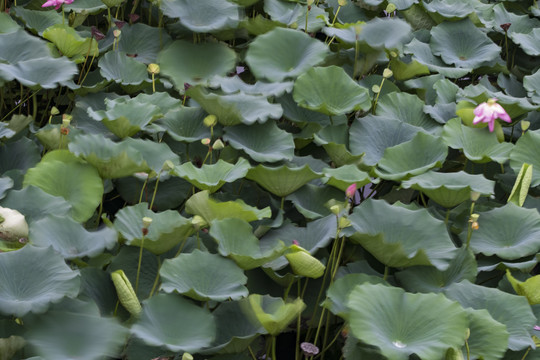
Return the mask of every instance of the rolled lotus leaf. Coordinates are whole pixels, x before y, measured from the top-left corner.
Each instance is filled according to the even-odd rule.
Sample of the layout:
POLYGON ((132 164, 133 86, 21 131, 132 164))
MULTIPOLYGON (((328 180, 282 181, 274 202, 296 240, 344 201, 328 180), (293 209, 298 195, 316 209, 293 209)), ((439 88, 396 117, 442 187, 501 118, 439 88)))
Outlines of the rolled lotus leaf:
POLYGON ((289 247, 291 252, 285 255, 295 274, 311 278, 317 278, 321 277, 324 273, 325 267, 318 259, 314 257, 305 249, 295 244, 294 244, 289 247))
POLYGON ((142 308, 135 292, 128 278, 125 274, 123 270, 118 270, 111 273, 111 278, 113 282, 117 292, 119 301, 124 307, 127 310, 134 316, 138 316, 142 310, 142 308))

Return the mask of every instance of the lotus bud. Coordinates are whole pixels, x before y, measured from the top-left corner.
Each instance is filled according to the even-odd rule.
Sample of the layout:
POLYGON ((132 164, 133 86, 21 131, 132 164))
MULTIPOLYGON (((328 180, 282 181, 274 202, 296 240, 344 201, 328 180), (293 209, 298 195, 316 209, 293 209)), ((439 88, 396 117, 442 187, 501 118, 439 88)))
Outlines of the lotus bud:
POLYGON ((162 168, 163 171, 169 171, 174 169, 175 167, 172 161, 170 160, 166 160, 163 165, 162 168))
POLYGON ((470 198, 472 202, 476 202, 479 198, 481 194, 480 192, 472 191, 471 190, 470 198))
POLYGON ((113 32, 113 36, 116 38, 119 38, 121 34, 121 30, 117 29, 116 28, 113 32))
POLYGON ((198 230, 202 228, 208 227, 207 226, 208 224, 205 219, 198 215, 195 215, 191 220, 191 222, 194 228, 198 230))
POLYGON ((60 113, 60 112, 56 106, 54 106, 52 107, 50 112, 52 116, 57 115, 60 113))
POLYGON ((530 126, 530 122, 525 120, 522 120, 521 123, 521 128, 523 132, 527 131, 528 130, 530 126))
POLYGON ((386 12, 389 14, 394 12, 395 10, 396 12, 396 8, 395 4, 391 3, 388 3, 387 7, 386 8, 386 12))
POLYGON ((308 251, 297 245, 294 244, 289 247, 289 253, 285 254, 285 256, 289 262, 294 273, 298 275, 307 277, 312 278, 318 278, 323 275, 325 270, 325 266, 316 258, 311 255, 308 251))
POLYGON ((380 89, 379 85, 373 85, 371 89, 373 93, 377 94, 379 93, 381 89, 380 89))
POLYGON ((354 196, 356 192, 357 188, 356 183, 353 183, 347 188, 345 192, 346 196, 348 199, 352 199, 354 196))
POLYGON ((192 360, 194 359, 192 355, 191 354, 186 352, 186 354, 185 352, 182 356, 182 360, 192 360))
POLYGON ((209 115, 204 118, 203 122, 206 127, 212 127, 216 125, 217 123, 217 116, 215 115, 209 115))
POLYGON ((396 52, 392 51, 391 50, 390 55, 393 59, 394 58, 398 56, 398 54, 396 52))
POLYGON ((208 138, 203 138, 201 141, 202 144, 206 146, 207 146, 210 144, 211 140, 208 138))
POLYGON ((62 119, 62 125, 63 127, 67 127, 69 126, 72 119, 72 116, 67 114, 63 114, 62 119))
POLYGON ((26 239, 28 236, 28 225, 26 221, 24 216, 19 211, 12 209, 0 207, 0 240, 11 242, 19 242, 20 239, 26 239))
POLYGON ((222 150, 225 146, 221 139, 217 139, 212 146, 213 149, 216 150, 222 150))
POLYGON ((351 221, 348 219, 344 217, 340 217, 342 218, 339 218, 339 227, 340 229, 344 229, 350 226, 351 225, 351 221))
POLYGON ((314 2, 314 0, 307 0, 307 4, 308 6, 312 6, 314 2))
POLYGON ((472 214, 471 214, 470 218, 472 221, 476 221, 478 220, 480 215, 476 213, 472 214))
POLYGON ((347 5, 347 0, 338 0, 338 4, 339 6, 343 6, 347 5))
POLYGON ((158 64, 152 63, 148 65, 147 70, 150 74, 159 74, 160 72, 160 66, 158 64))
POLYGON ((340 213, 341 209, 338 205, 334 205, 330 207, 331 212, 337 216, 340 213))
POLYGON ((116 289, 118 296, 120 302, 124 307, 127 310, 134 316, 138 316, 142 310, 142 308, 134 290, 129 280, 125 274, 123 270, 118 270, 111 273, 111 278, 116 289))
POLYGON ((391 77, 393 74, 392 70, 388 69, 390 68, 385 68, 383 72, 383 77, 387 79, 391 77))
POLYGON ((152 218, 148 217, 144 217, 142 218, 143 224, 143 226, 146 228, 148 228, 151 224, 153 220, 152 218))

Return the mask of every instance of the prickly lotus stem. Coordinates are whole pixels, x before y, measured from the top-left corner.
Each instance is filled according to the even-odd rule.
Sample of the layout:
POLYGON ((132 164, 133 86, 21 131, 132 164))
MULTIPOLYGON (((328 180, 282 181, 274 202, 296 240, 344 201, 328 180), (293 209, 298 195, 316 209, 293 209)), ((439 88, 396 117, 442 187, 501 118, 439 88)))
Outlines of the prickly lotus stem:
POLYGON ((28 225, 25 219, 24 215, 17 211, 9 208, 0 207, 0 240, 9 242, 18 243, 22 239, 26 239, 28 236, 28 225))
POLYGON ((294 244, 289 247, 289 253, 285 254, 285 256, 289 262, 294 273, 298 275, 307 277, 312 278, 317 278, 321 277, 324 273, 325 267, 319 260, 311 255, 308 251, 301 247, 294 244))
POLYGON ((111 273, 111 278, 113 282, 117 292, 118 297, 120 302, 124 307, 131 314, 136 317, 139 315, 142 310, 142 308, 134 290, 129 280, 125 274, 123 270, 118 270, 111 273))

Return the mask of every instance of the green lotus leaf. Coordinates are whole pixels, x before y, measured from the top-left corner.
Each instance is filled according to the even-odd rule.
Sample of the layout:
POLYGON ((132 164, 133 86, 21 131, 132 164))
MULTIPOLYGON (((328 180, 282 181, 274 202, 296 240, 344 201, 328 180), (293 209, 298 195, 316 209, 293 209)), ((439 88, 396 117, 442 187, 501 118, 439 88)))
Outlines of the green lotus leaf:
POLYGON ((365 22, 359 21, 355 23, 335 24, 335 27, 326 27, 322 30, 327 36, 331 37, 335 37, 342 42, 350 45, 356 43, 358 36, 357 29, 361 30, 365 22))
POLYGON ((206 138, 210 138, 210 129, 204 125, 203 121, 207 114, 200 108, 181 107, 167 112, 163 118, 156 120, 154 124, 160 126, 175 140, 189 143, 206 138))
POLYGON ((335 66, 319 67, 312 68, 305 73, 299 76, 295 83, 293 93, 294 100, 302 107, 320 112, 330 116, 341 115, 352 111, 367 110, 371 107, 371 100, 367 89, 359 85, 350 78, 342 68, 335 66))
POLYGON ((167 32, 162 31, 158 28, 149 26, 141 23, 138 23, 122 27, 122 32, 118 42, 118 51, 135 56, 133 59, 146 64, 157 62, 158 54, 160 50, 168 45, 171 39, 167 32))
POLYGON ((379 98, 376 111, 376 115, 381 117, 400 120, 411 125, 419 127, 430 133, 436 134, 440 132, 441 126, 424 113, 423 109, 426 104, 416 96, 411 94, 399 92, 393 92, 379 98))
POLYGON ((100 58, 98 65, 101 75, 106 79, 124 85, 139 85, 145 82, 149 82, 149 78, 146 66, 143 64, 132 58, 127 56, 127 54, 119 51, 109 51, 100 58))
POLYGON ((412 28, 407 22, 398 18, 381 18, 375 17, 364 25, 358 37, 359 41, 367 43, 371 48, 378 49, 396 49, 400 50, 405 43, 409 42, 412 34, 412 28))
POLYGON ((330 285, 327 291, 327 297, 322 305, 333 313, 343 318, 347 319, 349 314, 349 310, 347 307, 348 300, 351 293, 355 288, 357 286, 366 283, 377 285, 375 284, 389 285, 386 281, 379 277, 361 273, 351 273, 337 279, 330 285))
POLYGON ((327 184, 336 187, 344 192, 352 183, 355 183, 357 187, 361 187, 370 183, 376 183, 377 181, 370 178, 369 174, 363 171, 359 170, 357 166, 353 165, 346 165, 336 168, 329 168, 325 169, 323 173, 328 179, 327 184))
POLYGON ((281 104, 284 112, 283 116, 289 120, 294 122, 301 123, 314 123, 319 124, 323 126, 330 124, 330 120, 328 116, 319 112, 313 111, 299 106, 294 100, 291 94, 286 94, 276 99, 277 103, 281 104))
POLYGON ((58 84, 62 84, 70 80, 77 73, 77 69, 76 65, 65 57, 59 58, 43 57, 29 60, 20 61, 14 64, 8 64, 0 63, 0 79, 10 81, 15 79, 23 85, 32 88, 40 87, 46 89, 56 88, 58 84))
POLYGON ((215 32, 228 29, 234 29, 238 24, 241 18, 241 9, 238 5, 228 1, 216 2, 212 0, 201 0, 194 2, 187 0, 164 0, 160 5, 161 10, 171 18, 179 18, 181 25, 194 32, 201 33, 215 32))
POLYGON ((133 98, 141 103, 149 105, 153 105, 157 106, 160 110, 162 114, 165 114, 172 110, 178 109, 182 107, 182 101, 179 99, 172 96, 166 92, 154 92, 149 94, 145 93, 141 93, 133 98))
MULTIPOLYGON (((472 128, 462 125, 460 119, 451 119, 445 126, 442 135, 445 144, 454 149, 462 150, 465 156, 470 160, 479 163, 485 163, 490 161, 494 161, 502 164, 508 160, 510 152, 514 146, 508 142, 499 143, 495 133, 491 133, 483 129, 478 129, 472 128)), ((529 161, 534 158, 528 158, 529 161)))
POLYGON ((161 254, 166 252, 183 241, 193 233, 193 227, 191 221, 181 216, 177 211, 169 210, 156 213, 149 209, 147 203, 141 203, 133 206, 125 207, 117 212, 116 218, 114 224, 115 229, 125 238, 128 245, 141 246, 155 254, 161 254), (148 233, 143 236, 143 217, 148 217, 152 219, 152 223, 148 228, 148 233))
POLYGON ((98 12, 107 8, 104 2, 100 0, 82 0, 69 4, 64 3, 63 7, 65 12, 69 13, 71 11, 84 14, 87 13, 94 13, 98 12))
POLYGON ((209 311, 194 304, 188 300, 177 294, 167 294, 161 293, 143 302, 143 311, 139 319, 131 328, 131 333, 142 340, 147 344, 155 346, 164 347, 174 352, 197 352, 205 347, 210 346, 216 336, 216 324, 215 319, 209 311))
POLYGON ((511 34, 511 39, 520 46, 523 51, 527 54, 533 56, 540 56, 540 47, 539 43, 540 39, 540 28, 534 28, 528 32, 524 34, 520 33, 515 33, 511 34))
POLYGON ((249 222, 271 217, 271 211, 269 207, 260 210, 257 208, 247 205, 243 200, 239 199, 231 201, 220 202, 210 198, 208 191, 202 191, 195 194, 188 199, 186 203, 186 212, 195 215, 199 215, 205 219, 207 223, 209 223, 216 219, 235 218, 242 219, 249 222))
MULTIPOLYGON (((160 67, 161 74, 163 74, 171 79, 177 90, 184 92, 184 83, 194 84, 209 80, 216 75, 225 75, 234 68, 236 61, 236 55, 234 51, 222 43, 209 43, 195 44, 181 40, 177 40, 159 53, 158 60, 160 67)), ((201 6, 198 1, 195 6, 201 6)), ((175 0, 176 1, 188 2, 189 1, 175 0)), ((207 16, 207 10, 203 13, 207 16)))
POLYGON ((292 160, 295 147, 292 134, 280 129, 274 121, 269 121, 263 124, 241 125, 226 128, 223 138, 234 148, 238 150, 242 150, 254 160, 262 162, 274 162, 284 160, 292 160))
POLYGON ((56 150, 46 154, 38 164, 33 168, 28 170, 24 178, 23 185, 24 187, 32 185, 40 188, 47 193, 54 196, 59 196, 63 198, 72 206, 71 215, 77 222, 84 222, 91 217, 102 200, 102 196, 104 191, 103 182, 96 169, 91 165, 84 163, 66 150, 56 150))
POLYGON ((247 52, 245 60, 249 66, 252 73, 259 79, 266 79, 273 82, 279 82, 289 78, 294 78, 305 72, 324 61, 328 53, 327 47, 319 41, 302 32, 296 30, 280 28, 275 28, 267 33, 259 36, 251 43, 247 52))
POLYGON ((393 147, 411 140, 420 130, 419 128, 398 120, 390 119, 378 119, 372 116, 369 116, 355 120, 350 128, 349 139, 349 146, 353 155, 365 154, 361 161, 367 166, 374 166, 379 162, 387 148, 393 147))
POLYGON ((15 141, 4 143, 0 146, 0 173, 5 173, 12 170, 18 170, 25 172, 36 165, 41 159, 40 151, 35 142, 26 137, 22 137, 15 141))
POLYGON ((531 272, 533 268, 537 265, 540 259, 540 254, 535 254, 537 255, 530 256, 513 261, 504 261, 499 258, 495 256, 489 257, 480 257, 477 262, 478 264, 478 272, 487 272, 495 270, 505 271, 506 269, 517 270, 526 273, 531 272))
POLYGON ((356 207, 349 219, 357 233, 350 238, 355 242, 360 244, 383 264, 393 267, 408 267, 418 265, 431 265, 442 271, 448 269, 452 260, 457 256, 457 251, 451 239, 443 222, 432 217, 426 209, 412 210, 397 206, 390 205, 382 200, 368 199, 356 207))
POLYGON ((29 234, 29 238, 32 244, 38 247, 47 247, 51 246, 65 258, 69 260, 88 256, 93 257, 100 254, 106 249, 111 250, 116 244, 118 235, 115 230, 108 228, 103 228, 94 232, 89 232, 79 223, 68 217, 60 217, 52 215, 45 217, 30 224, 29 234))
POLYGON ((483 309, 474 310, 470 308, 466 308, 469 318, 469 322, 470 336, 468 340, 468 345, 471 358, 483 358, 486 360, 494 360, 501 359, 507 350, 509 334, 505 325, 493 319, 487 310, 483 309))
POLYGON ((456 303, 449 300, 441 294, 416 294, 406 293, 403 289, 382 285, 365 283, 355 287, 351 294, 348 302, 350 327, 354 336, 371 345, 376 345, 389 360, 408 360, 410 355, 415 354, 424 359, 434 359, 442 358, 449 347, 456 347, 461 348, 464 342, 468 325, 468 319, 465 311, 456 303), (444 342, 440 341, 444 337, 444 342))
POLYGON ((539 70, 534 73, 534 74, 527 76, 526 75, 523 79, 523 87, 529 92, 529 96, 532 97, 533 101, 538 104, 540 104, 540 68, 539 70))
POLYGON ((44 30, 42 36, 53 43, 62 54, 74 60, 77 63, 84 61, 86 57, 91 57, 99 55, 98 44, 96 40, 92 38, 83 38, 71 27, 67 24, 56 24, 44 30))
POLYGON ((256 122, 264 123, 269 119, 277 119, 281 118, 283 111, 280 105, 270 103, 265 96, 253 95, 249 95, 241 93, 221 95, 210 93, 198 86, 192 87, 187 91, 188 96, 192 97, 208 113, 217 116, 219 123, 230 126, 232 125, 245 124, 250 125, 256 122))
POLYGON ((174 165, 178 165, 180 162, 179 156, 173 152, 167 144, 162 142, 156 142, 149 140, 126 138, 124 141, 128 147, 132 148, 139 152, 150 168, 156 175, 162 173, 166 161, 170 161, 174 165))
POLYGON ((318 219, 329 215, 332 213, 327 205, 326 207, 327 202, 331 200, 340 201, 344 200, 344 192, 331 187, 325 186, 323 187, 310 184, 307 184, 285 198, 292 202, 298 211, 308 219, 318 219))
POLYGON ((50 58, 50 52, 46 44, 46 42, 36 37, 31 35, 22 29, 18 28, 16 31, 0 34, 0 59, 12 64, 18 63, 22 61, 31 60, 39 58, 50 58))
POLYGON ((524 281, 520 281, 513 277, 510 270, 506 269, 506 275, 507 279, 510 283, 516 294, 521 296, 525 296, 531 305, 536 305, 540 304, 540 276, 536 275, 529 278, 524 281))
POLYGON ((412 58, 418 62, 427 66, 430 71, 438 73, 450 78, 459 78, 472 71, 473 67, 459 68, 451 67, 447 65, 438 57, 433 54, 429 44, 422 42, 417 39, 414 39, 406 45, 404 50, 406 54, 412 54, 412 58))
POLYGON ((39 248, 28 245, 19 250, 0 253, 0 313, 20 317, 30 313, 44 313, 51 303, 57 302, 66 297, 76 297, 79 292, 80 283, 79 272, 71 269, 65 262, 63 257, 50 248, 39 248))
POLYGON ((452 0, 448 1, 436 0, 431 1, 431 2, 423 4, 424 8, 430 13, 434 13, 441 16, 445 18, 451 19, 462 18, 466 17, 470 14, 476 12, 475 6, 474 6, 476 2, 469 0, 464 1, 462 0, 452 0))
POLYGON ((195 166, 192 162, 187 162, 175 168, 171 173, 186 180, 201 190, 207 190, 212 193, 218 190, 226 183, 231 183, 244 177, 247 173, 250 167, 249 162, 240 157, 236 164, 231 164, 220 159, 214 164, 203 164, 200 168, 195 166))
POLYGON ((483 175, 472 175, 462 171, 454 173, 442 173, 432 171, 413 177, 401 183, 402 187, 407 189, 410 188, 420 191, 427 195, 430 199, 447 208, 451 208, 469 199, 472 190, 486 196, 494 193, 495 182, 486 179, 483 175))
POLYGON ((88 134, 86 135, 78 135, 72 140, 68 146, 69 150, 76 155, 83 158, 97 169, 102 178, 119 178, 131 175, 137 172, 145 172, 151 170, 139 152, 132 148, 125 142, 116 143, 100 135, 94 134, 88 134))
POLYGON ((313 135, 314 141, 317 144, 322 146, 336 165, 337 166, 343 166, 348 164, 359 165, 363 162, 364 153, 360 153, 359 155, 352 155, 348 147, 349 141, 349 127, 344 124, 340 125, 327 126, 319 131, 319 132, 313 135))
MULTIPOLYGON (((287 245, 292 245, 295 239, 300 246, 308 251, 313 255, 320 249, 328 246, 335 237, 337 229, 336 219, 334 214, 307 223, 306 227, 301 227, 291 224, 286 225, 267 233, 261 240, 261 242, 269 242, 273 243, 277 240, 281 240, 287 245)), ((288 265, 287 259, 283 256, 265 265, 265 267, 275 270, 281 269, 288 265)))
POLYGON ((537 161, 537 157, 534 150, 536 146, 540 143, 540 130, 531 131, 529 130, 518 140, 510 153, 510 165, 515 172, 518 173, 524 163, 528 163, 532 168, 532 178, 530 186, 535 187, 540 184, 540 161, 537 161))
POLYGON ((412 140, 395 146, 391 148, 386 149, 383 156, 379 161, 375 173, 383 179, 400 180, 424 173, 434 167, 440 167, 446 158, 448 150, 447 146, 437 137, 432 136, 420 131, 412 140))
POLYGON ((479 225, 479 229, 474 231, 471 238, 470 243, 471 248, 477 253, 482 253, 489 256, 496 255, 502 259, 513 260, 536 253, 540 243, 539 233, 540 231, 540 216, 535 209, 528 209, 519 207, 511 202, 501 207, 485 212, 480 212, 479 225))
POLYGON ((536 19, 532 18, 527 15, 518 15, 514 12, 508 11, 502 3, 499 3, 494 5, 494 6, 483 11, 479 19, 487 28, 491 28, 491 31, 496 31, 504 35, 505 31, 499 26, 502 24, 509 23, 512 25, 507 30, 507 32, 510 37, 515 33, 520 33, 524 34, 528 33, 533 29, 539 26, 540 22, 536 19))
MULTIPOLYGON (((19 29, 20 29, 20 26, 11 18, 10 14, 6 13, 1 13, 0 16, 0 34, 15 32, 19 29)), ((11 10, 14 10, 15 7, 12 7, 11 10)))
POLYGON ((0 201, 1 206, 19 211, 25 216, 27 222, 30 224, 34 221, 50 214, 51 215, 63 216, 67 217, 71 211, 71 206, 63 197, 50 195, 38 187, 32 186, 28 186, 20 190, 13 190, 9 192, 5 198, 0 201))
POLYGON ((434 292, 436 293, 442 291, 452 284, 464 280, 475 281, 477 273, 477 264, 473 252, 469 249, 459 248, 456 257, 451 261, 448 269, 441 271, 433 267, 423 266, 413 266, 397 273, 395 275, 399 282, 408 291, 425 293, 434 292))
POLYGON ((260 164, 258 166, 249 170, 247 174, 246 178, 254 181, 262 187, 277 196, 284 197, 292 193, 310 181, 318 178, 322 176, 313 171, 309 166, 305 165, 301 167, 288 167, 286 164, 279 167, 270 167, 260 164))
POLYGON ((252 95, 279 96, 291 92, 294 84, 292 81, 276 82, 268 82, 258 81, 253 84, 248 84, 242 81, 242 79, 237 75, 232 77, 225 77, 217 76, 212 79, 210 85, 214 88, 221 88, 222 91, 228 94, 240 92, 245 94, 252 95))
POLYGON ((487 310, 493 319, 498 322, 505 325, 509 334, 508 343, 508 348, 515 351, 524 349, 533 345, 533 341, 531 337, 530 332, 535 323, 536 319, 525 297, 510 294, 494 288, 490 288, 473 284, 465 280, 462 282, 452 284, 449 288, 444 291, 446 296, 451 299, 457 301, 465 308, 471 308, 477 310, 483 309, 487 310))
POLYGON ((220 303, 217 309, 212 313, 216 320, 217 326, 217 335, 211 347, 201 352, 210 354, 218 352, 221 353, 229 353, 233 354, 234 358, 238 359, 239 354, 245 350, 257 335, 266 333, 263 326, 252 321, 244 315, 243 307, 245 301, 240 301, 228 301, 220 303))
POLYGON ((298 20, 302 13, 306 11, 306 10, 300 3, 296 2, 288 2, 277 0, 268 0, 264 2, 264 10, 270 17, 274 21, 276 21, 288 26, 298 22, 298 20))
POLYGON ((250 34, 258 36, 266 33, 278 27, 286 27, 283 24, 276 21, 273 21, 265 17, 261 14, 258 14, 254 17, 248 17, 243 20, 239 25, 239 29, 245 29, 250 34))
POLYGON ((467 18, 456 22, 445 22, 438 25, 431 30, 432 35, 430 45, 434 55, 440 56, 445 63, 455 65, 460 68, 477 68, 487 63, 491 65, 499 56, 501 48, 491 41, 489 37, 474 25, 470 19, 467 18))
POLYGON ((224 258, 220 255, 207 253, 197 249, 190 253, 183 253, 172 259, 165 260, 160 270, 160 275, 162 279, 161 289, 169 294, 174 291, 199 301, 206 301, 210 300, 219 301, 224 301, 228 299, 236 300, 248 295, 248 289, 244 286, 247 282, 247 278, 244 274, 242 269, 238 267, 234 261, 224 258))
POLYGON ((12 188, 14 184, 12 179, 8 177, 0 177, 0 199, 3 199, 6 195, 6 191, 12 188))
POLYGON ((295 319, 302 313, 306 305, 299 297, 292 302, 286 302, 281 298, 275 298, 268 295, 250 294, 246 302, 244 309, 249 317, 254 321, 258 321, 271 336, 276 336, 280 333, 295 319))
POLYGON ((43 11, 27 9, 23 7, 19 6, 15 6, 10 8, 10 14, 14 14, 15 16, 19 18, 25 23, 26 27, 34 30, 40 35, 48 28, 54 25, 62 23, 62 16, 58 12, 54 11, 43 11))
POLYGON ((117 319, 102 317, 97 306, 93 304, 71 299, 54 306, 46 314, 25 318, 25 325, 29 326, 30 330, 25 338, 30 343, 37 353, 47 359, 60 359, 75 358, 83 360, 93 360, 107 356, 116 357, 120 355, 128 334, 128 330, 118 323, 117 319))
POLYGON ((263 265, 273 260, 282 255, 285 250, 283 242, 279 240, 260 242, 258 238, 253 235, 253 230, 250 224, 244 220, 236 218, 228 218, 220 220, 215 220, 211 223, 209 235, 218 242, 218 250, 221 255, 228 257, 235 261, 242 269, 249 270, 263 265))

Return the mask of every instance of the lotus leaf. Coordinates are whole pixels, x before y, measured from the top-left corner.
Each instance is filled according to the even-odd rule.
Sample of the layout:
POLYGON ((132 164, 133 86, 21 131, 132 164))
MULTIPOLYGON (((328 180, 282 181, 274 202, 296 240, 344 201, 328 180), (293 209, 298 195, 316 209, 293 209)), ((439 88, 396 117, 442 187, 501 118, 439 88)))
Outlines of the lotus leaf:
POLYGON ((248 84, 242 81, 242 80, 238 75, 231 77, 224 77, 216 76, 211 81, 211 86, 216 88, 219 87, 226 93, 230 94, 239 92, 250 95, 279 96, 291 92, 294 84, 292 81, 278 82, 268 82, 258 81, 253 84, 248 84))
POLYGON ((101 75, 106 79, 124 85, 139 85, 148 80, 148 75, 146 66, 137 61, 132 58, 127 56, 127 54, 119 51, 105 53, 98 63, 101 75))
POLYGON ((414 59, 420 63, 426 65, 430 71, 438 73, 450 78, 459 78, 472 71, 472 67, 457 68, 446 65, 439 57, 435 56, 428 44, 417 39, 414 39, 406 45, 404 51, 408 54, 412 54, 413 59, 414 59))
POLYGON ((133 59, 146 64, 157 62, 158 52, 168 45, 171 40, 168 34, 153 27, 138 23, 122 27, 120 40, 118 42, 118 51, 134 56, 133 59))
POLYGON ((396 49, 400 50, 405 43, 409 42, 412 34, 410 25, 404 20, 397 18, 381 18, 375 17, 364 25, 359 36, 358 40, 364 42, 374 49, 396 49))
POLYGON ((540 68, 539 70, 534 73, 534 74, 527 76, 526 75, 523 79, 523 86, 529 93, 535 103, 540 104, 540 68))
POLYGON ((53 43, 63 55, 73 59, 77 63, 84 61, 85 57, 91 56, 91 57, 99 55, 98 45, 96 40, 92 38, 83 38, 71 27, 66 24, 56 24, 44 30, 42 36, 53 43))
POLYGON ((513 33, 511 36, 512 40, 519 44, 524 52, 529 55, 534 56, 540 56, 540 45, 538 45, 540 38, 540 28, 534 28, 528 32, 524 34, 520 33, 513 33))
POLYGON ((11 170, 19 170, 23 172, 35 166, 40 160, 39 148, 34 142, 27 138, 23 137, 16 141, 4 143, 0 146, 0 173, 5 173, 11 170))
POLYGON ((8 33, 17 31, 20 27, 17 23, 17 22, 12 19, 9 15, 8 13, 2 13, 0 16, 0 34, 8 33))
MULTIPOLYGON (((75 64, 64 57, 55 59, 51 57, 42 57, 18 62, 13 64, 8 64, 0 63, 0 78, 9 81, 15 79, 25 86, 33 88, 38 88, 51 89, 70 80, 73 75, 77 73, 77 69, 75 64)), ((25 46, 33 46, 29 44, 25 46)))
POLYGON ((305 165, 302 167, 289 167, 285 165, 278 167, 268 167, 261 164, 256 167, 249 170, 246 177, 247 179, 254 180, 258 184, 275 195, 280 197, 284 197, 292 193, 312 180, 321 177, 317 173, 313 172, 309 166, 305 165))
POLYGON ((531 186, 534 187, 540 185, 540 162, 538 162, 534 151, 536 144, 540 142, 540 130, 528 131, 517 141, 510 154, 510 165, 514 170, 515 172, 519 172, 523 163, 528 163, 532 168, 532 175, 531 186))
POLYGON ((168 111, 163 118, 157 119, 154 123, 165 129, 169 135, 175 140, 189 143, 206 138, 210 138, 210 130, 204 125, 203 120, 207 114, 202 109, 196 108, 183 107, 168 111))
POLYGON ((38 32, 38 34, 42 35, 43 31, 54 25, 62 23, 62 18, 59 13, 51 11, 46 12, 42 11, 26 9, 20 6, 15 6, 10 9, 10 13, 14 14, 24 22, 27 27, 34 30, 38 32))
POLYGON ((463 18, 476 11, 475 6, 477 2, 473 0, 468 0, 464 1, 460 0, 452 0, 448 1, 436 0, 431 1, 431 2, 423 4, 425 9, 430 13, 434 13, 445 18, 463 18))
POLYGON ((54 196, 49 194, 38 187, 34 186, 28 186, 20 190, 13 190, 9 192, 5 198, 0 201, 0 204, 4 207, 17 210, 23 214, 29 224, 33 221, 48 215, 67 216, 71 211, 72 206, 61 196, 54 196))
POLYGON ((308 219, 318 219, 327 216, 331 214, 329 207, 325 205, 331 200, 340 201, 344 199, 344 192, 331 187, 323 187, 310 184, 307 184, 285 198, 292 202, 298 211, 308 219))
POLYGON ((268 295, 251 294, 246 301, 245 311, 253 318, 260 323, 269 334, 275 336, 285 329, 293 319, 297 318, 299 314, 303 311, 306 305, 299 297, 292 302, 285 302, 280 298, 275 298, 268 295))
POLYGON ((508 346, 508 342, 509 334, 505 325, 497 321, 491 316, 487 310, 483 309, 474 310, 470 308, 466 308, 469 318, 469 322, 470 336, 468 340, 468 344, 471 357, 482 357, 486 360, 496 360, 502 358, 508 346))

